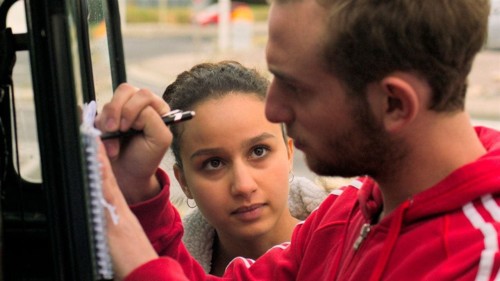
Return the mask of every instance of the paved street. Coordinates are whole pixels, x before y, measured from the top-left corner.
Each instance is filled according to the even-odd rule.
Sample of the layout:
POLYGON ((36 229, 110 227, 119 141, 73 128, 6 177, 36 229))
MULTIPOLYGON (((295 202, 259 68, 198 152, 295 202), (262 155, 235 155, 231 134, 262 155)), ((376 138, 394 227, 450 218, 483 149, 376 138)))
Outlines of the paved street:
POLYGON ((196 64, 205 61, 217 61, 225 59, 237 60, 248 66, 254 67, 263 73, 267 73, 264 50, 267 37, 267 27, 265 23, 258 23, 253 28, 252 44, 248 48, 237 50, 229 49, 223 52, 219 51, 217 47, 217 31, 216 26, 160 26, 153 24, 130 25, 123 29, 125 59, 127 66, 127 75, 129 82, 147 87, 160 95, 166 86, 175 80, 176 75, 196 64), (167 40, 174 37, 175 41, 167 40))

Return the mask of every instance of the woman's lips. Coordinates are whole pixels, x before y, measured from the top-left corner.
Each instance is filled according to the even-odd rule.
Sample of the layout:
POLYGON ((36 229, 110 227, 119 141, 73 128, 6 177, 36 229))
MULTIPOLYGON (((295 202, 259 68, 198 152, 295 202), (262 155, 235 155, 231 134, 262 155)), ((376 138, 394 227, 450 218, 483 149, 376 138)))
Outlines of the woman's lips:
POLYGON ((252 221, 257 219, 261 217, 265 204, 261 203, 262 204, 254 204, 240 207, 233 211, 231 214, 241 220, 246 221, 252 221))

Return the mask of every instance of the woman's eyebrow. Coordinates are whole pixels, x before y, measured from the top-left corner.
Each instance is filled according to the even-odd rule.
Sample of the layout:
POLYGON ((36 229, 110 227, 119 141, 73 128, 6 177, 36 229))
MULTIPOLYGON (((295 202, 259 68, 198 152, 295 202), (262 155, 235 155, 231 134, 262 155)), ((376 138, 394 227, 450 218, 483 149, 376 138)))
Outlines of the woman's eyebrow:
MULTIPOLYGON (((224 152, 224 148, 205 148, 197 150, 191 154, 190 159, 193 159, 197 157, 210 155, 221 154, 224 152)), ((267 132, 265 132, 261 134, 244 141, 241 145, 242 148, 244 148, 263 141, 264 140, 276 137, 272 134, 267 132)))
POLYGON ((252 145, 254 144, 270 138, 275 138, 276 136, 270 133, 266 132, 263 133, 257 136, 251 138, 243 142, 241 146, 243 147, 247 147, 252 145))
POLYGON ((197 150, 192 154, 191 153, 190 159, 193 159, 197 157, 209 155, 219 154, 223 152, 223 149, 221 148, 206 148, 197 150))

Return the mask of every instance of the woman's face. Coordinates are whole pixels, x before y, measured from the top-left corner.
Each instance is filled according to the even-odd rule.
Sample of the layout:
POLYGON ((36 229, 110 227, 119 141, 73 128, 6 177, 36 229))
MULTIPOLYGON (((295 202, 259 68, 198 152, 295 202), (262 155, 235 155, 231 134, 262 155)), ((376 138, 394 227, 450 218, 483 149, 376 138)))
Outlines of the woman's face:
POLYGON ((183 169, 174 168, 177 179, 188 197, 194 199, 198 207, 209 223, 215 227, 220 235, 229 235, 240 238, 252 238, 270 231, 279 226, 280 218, 287 212, 288 188, 288 176, 292 166, 292 141, 284 141, 280 124, 270 123, 264 116, 265 103, 253 95, 233 93, 217 100, 212 99, 195 106, 196 117, 184 124, 181 142, 181 154, 183 169))

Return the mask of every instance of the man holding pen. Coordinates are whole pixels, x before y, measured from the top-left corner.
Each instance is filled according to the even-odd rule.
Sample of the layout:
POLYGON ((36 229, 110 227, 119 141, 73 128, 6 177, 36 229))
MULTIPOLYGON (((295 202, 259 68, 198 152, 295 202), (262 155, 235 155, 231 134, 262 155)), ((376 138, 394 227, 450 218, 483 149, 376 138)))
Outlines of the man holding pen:
MULTIPOLYGON (((266 116, 270 121, 284 123, 297 148, 304 151, 309 168, 320 175, 361 177, 359 181, 328 198, 307 220, 296 227, 291 243, 275 247, 256 261, 238 258, 230 264, 223 278, 234 280, 492 280, 499 276, 500 261, 498 247, 500 212, 500 133, 487 128, 473 128, 464 107, 467 78, 474 58, 485 42, 489 5, 488 0, 359 0, 279 0, 272 3, 269 21, 269 39, 266 56, 269 69, 274 75, 266 101, 266 116)), ((105 131, 127 130, 131 127, 145 132, 122 147, 114 140, 105 143, 118 184, 117 185, 104 157, 106 198, 116 205, 122 221, 109 227, 109 236, 117 277, 129 280, 212 280, 189 255, 180 241, 182 226, 178 215, 168 200, 169 178, 156 168, 172 137, 159 116, 171 110, 150 92, 123 85, 99 117, 98 126, 105 131)))

